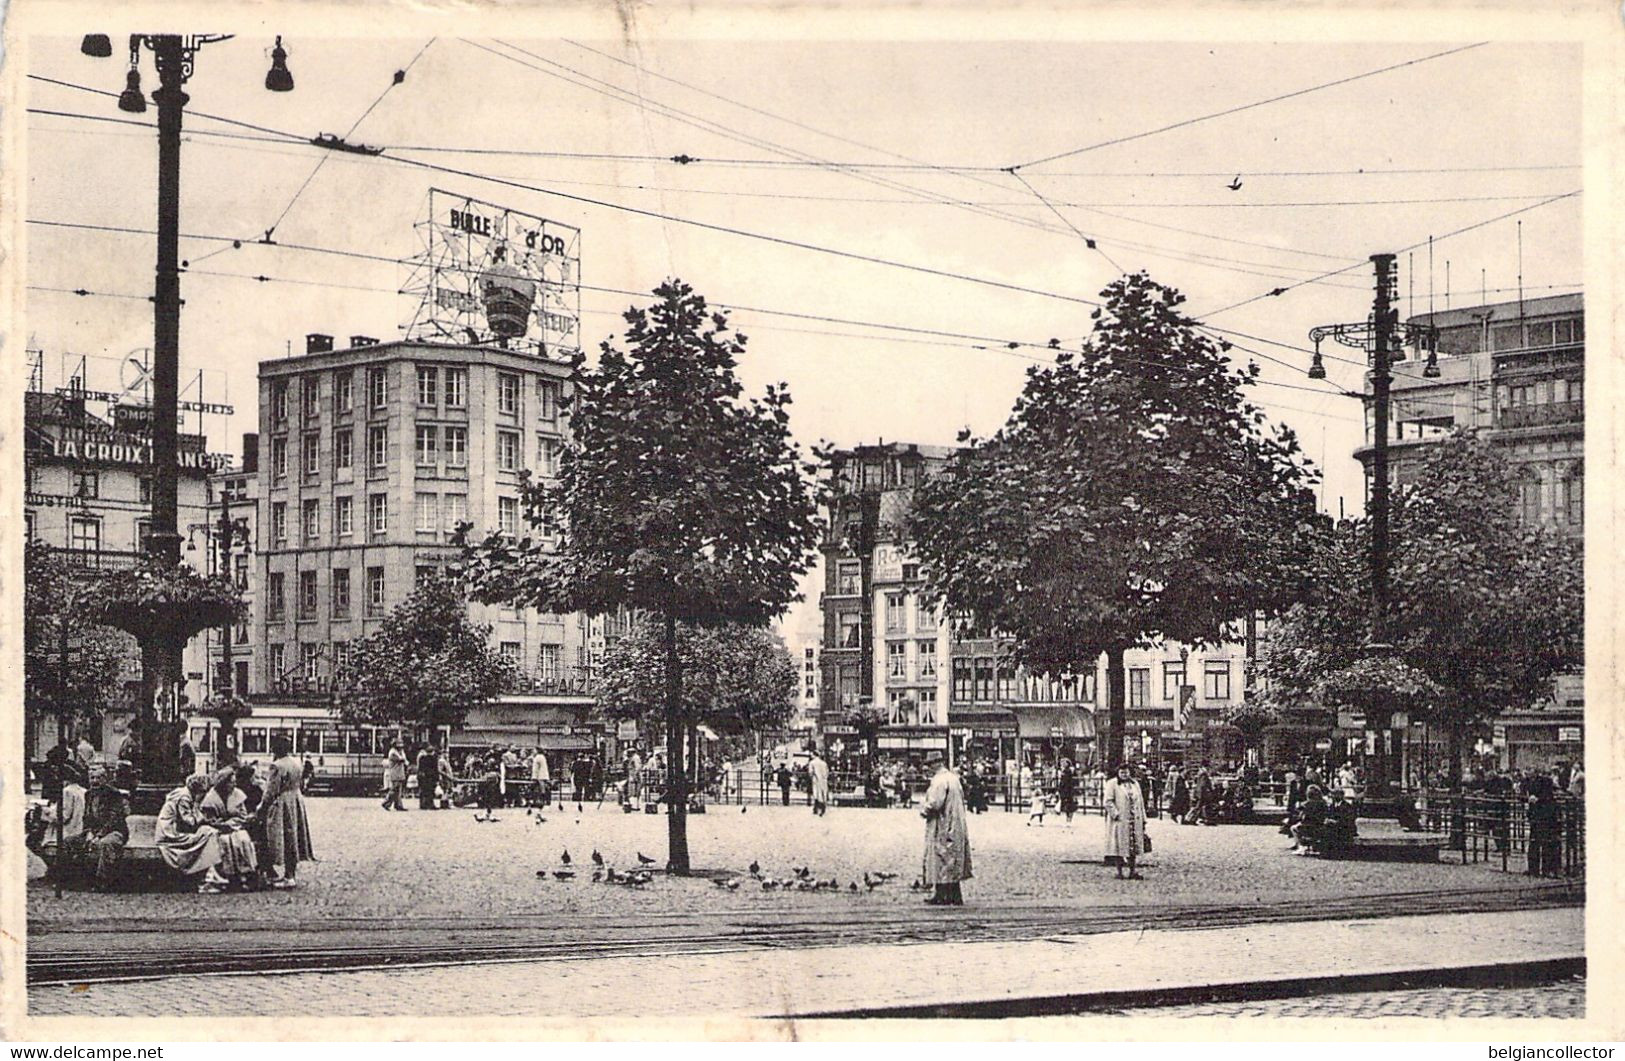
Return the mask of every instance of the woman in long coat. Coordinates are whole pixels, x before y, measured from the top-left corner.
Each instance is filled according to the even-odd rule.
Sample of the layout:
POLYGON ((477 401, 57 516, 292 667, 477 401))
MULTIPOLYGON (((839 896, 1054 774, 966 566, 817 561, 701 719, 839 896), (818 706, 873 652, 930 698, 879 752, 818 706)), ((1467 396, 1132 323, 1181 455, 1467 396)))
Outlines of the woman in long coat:
POLYGON ((1077 779, 1075 770, 1070 759, 1062 759, 1058 782, 1058 790, 1061 812, 1065 817, 1067 824, 1070 825, 1077 808, 1077 779))
POLYGON ((1126 862, 1130 879, 1143 879, 1135 868, 1137 858, 1143 849, 1146 824, 1145 806, 1141 786, 1133 777, 1129 766, 1125 763, 1119 769, 1117 777, 1107 782, 1104 788, 1103 798, 1106 820, 1105 859, 1109 862, 1115 861, 1119 879, 1124 876, 1123 869, 1126 862))
POLYGON ((957 773, 943 762, 930 783, 921 812, 926 821, 922 881, 934 889, 934 895, 925 901, 931 905, 963 905, 961 882, 972 877, 971 858, 962 785, 957 773))
POLYGON ((299 861, 314 861, 313 850, 301 787, 302 764, 292 754, 292 742, 284 737, 273 738, 272 751, 275 758, 269 769, 259 813, 265 823, 266 863, 283 867, 281 875, 270 882, 272 888, 294 888, 299 861))
POLYGON ((253 883, 257 870, 257 851, 249 830, 251 813, 247 807, 247 795, 236 786, 236 772, 230 767, 223 767, 211 776, 211 789, 200 803, 201 817, 217 829, 220 858, 215 871, 232 883, 248 885, 253 883))
POLYGON ((203 819, 201 804, 209 789, 209 780, 200 774, 188 777, 185 784, 168 793, 155 823, 155 843, 166 864, 186 875, 207 874, 199 890, 213 891, 223 887, 226 882, 214 869, 221 859, 218 831, 203 819))

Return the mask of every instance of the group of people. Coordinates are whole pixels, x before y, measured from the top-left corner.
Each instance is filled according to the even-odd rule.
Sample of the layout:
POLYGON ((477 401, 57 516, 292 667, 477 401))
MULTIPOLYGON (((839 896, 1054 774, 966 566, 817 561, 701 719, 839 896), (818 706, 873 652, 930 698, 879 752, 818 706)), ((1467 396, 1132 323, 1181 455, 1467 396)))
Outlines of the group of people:
POLYGON ((1246 778, 1240 776, 1223 779, 1215 778, 1204 765, 1191 768, 1172 766, 1166 772, 1164 787, 1170 792, 1168 809, 1171 819, 1182 824, 1207 825, 1245 822, 1252 809, 1251 791, 1246 778))
POLYGON ((1357 835, 1357 808, 1354 800, 1357 791, 1354 787, 1338 783, 1327 785, 1317 769, 1310 766, 1302 777, 1292 770, 1286 774, 1286 816, 1281 830, 1292 837, 1291 850, 1300 855, 1340 854, 1352 847, 1357 835))
MULTIPOLYGON (((446 751, 430 741, 410 751, 399 739, 392 742, 383 760, 383 809, 405 811, 409 781, 415 778, 418 804, 420 810, 446 809, 475 801, 487 816, 504 807, 546 805, 553 793, 552 767, 546 754, 540 748, 493 744, 486 750, 461 753, 455 766, 446 751)), ((572 765, 571 776, 579 798, 593 798, 594 778, 602 778, 602 766, 589 756, 582 756, 572 765)))
POLYGON ((66 874, 83 869, 95 890, 110 890, 117 884, 119 864, 129 839, 130 794, 136 785, 133 765, 124 761, 111 768, 105 761, 91 757, 86 763, 76 755, 59 757, 47 770, 42 793, 51 803, 29 817, 25 827, 25 846, 43 856, 47 853, 45 845, 56 840, 59 829, 61 842, 56 851, 56 872, 66 874))

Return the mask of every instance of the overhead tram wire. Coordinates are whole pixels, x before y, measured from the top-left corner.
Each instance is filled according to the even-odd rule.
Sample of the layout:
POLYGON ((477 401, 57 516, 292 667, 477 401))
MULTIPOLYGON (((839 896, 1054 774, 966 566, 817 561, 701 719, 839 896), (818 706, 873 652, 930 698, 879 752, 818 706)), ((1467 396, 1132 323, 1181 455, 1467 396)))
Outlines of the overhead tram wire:
MULTIPOLYGON (((207 119, 236 127, 249 129, 273 137, 279 137, 290 143, 308 143, 307 139, 294 134, 249 122, 222 116, 188 107, 186 114, 191 117, 207 119)), ((26 74, 27 79, 98 95, 117 98, 120 94, 110 91, 38 74, 26 74)))
POLYGON ((1096 251, 1120 274, 1124 273, 1122 267, 1104 250, 1099 247, 1096 240, 1086 235, 1051 202, 1047 199, 1015 170, 1011 169, 1008 174, 1022 184, 1036 198, 1073 231, 1085 244, 1088 249, 1096 251))
POLYGON ((1104 148, 1151 137, 1167 132, 1235 114, 1401 69, 1453 55, 1484 46, 1485 42, 1477 42, 1301 89, 1204 115, 1183 120, 1143 132, 1113 138, 1082 147, 1053 154, 1016 165, 1014 169, 1025 169, 1104 148))

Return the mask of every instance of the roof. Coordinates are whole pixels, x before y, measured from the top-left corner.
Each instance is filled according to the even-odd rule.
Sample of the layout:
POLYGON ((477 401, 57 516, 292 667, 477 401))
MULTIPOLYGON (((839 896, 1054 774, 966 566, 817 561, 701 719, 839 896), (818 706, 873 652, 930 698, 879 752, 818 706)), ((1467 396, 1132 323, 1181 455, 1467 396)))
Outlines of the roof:
POLYGON ((1414 315, 1407 320, 1420 324, 1431 324, 1439 328, 1446 328, 1478 324, 1488 314, 1490 319, 1502 321, 1519 318, 1544 317, 1584 314, 1584 292, 1571 293, 1456 308, 1414 315))

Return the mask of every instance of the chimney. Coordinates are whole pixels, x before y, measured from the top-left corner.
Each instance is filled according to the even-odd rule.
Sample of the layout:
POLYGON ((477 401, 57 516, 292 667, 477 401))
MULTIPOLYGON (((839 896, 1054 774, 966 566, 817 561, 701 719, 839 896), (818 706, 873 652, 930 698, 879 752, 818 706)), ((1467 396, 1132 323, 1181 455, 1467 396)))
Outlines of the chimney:
POLYGON ((251 474, 257 473, 258 465, 258 432, 245 432, 242 436, 242 472, 251 474))
POLYGON ((350 344, 351 348, 359 348, 377 345, 378 340, 372 337, 363 335, 352 335, 350 338, 350 344))
POLYGON ((333 336, 320 333, 308 333, 306 337, 306 350, 307 354, 327 353, 333 351, 333 336))

